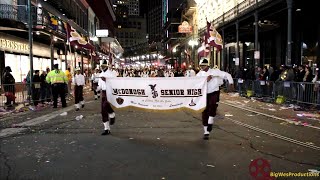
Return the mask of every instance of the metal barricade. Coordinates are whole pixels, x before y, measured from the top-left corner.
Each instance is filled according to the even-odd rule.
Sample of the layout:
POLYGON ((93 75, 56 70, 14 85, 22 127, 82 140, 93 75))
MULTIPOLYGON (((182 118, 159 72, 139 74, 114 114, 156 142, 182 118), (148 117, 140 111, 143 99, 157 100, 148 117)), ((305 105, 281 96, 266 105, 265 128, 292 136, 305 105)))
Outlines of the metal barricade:
POLYGON ((320 105, 320 92, 315 83, 311 83, 305 82, 302 83, 296 82, 291 83, 296 87, 297 93, 296 102, 300 104, 318 105, 320 105))
POLYGON ((18 83, 16 84, 3 84, 1 87, 0 106, 1 107, 8 106, 16 104, 20 104, 25 103, 28 96, 28 95, 25 84, 18 83))
POLYGON ((268 98, 275 102, 280 103, 288 103, 312 105, 320 105, 320 90, 319 86, 314 83, 303 82, 283 81, 278 81, 274 82, 272 81, 248 80, 234 79, 234 83, 235 91, 244 96, 251 97, 268 98), (279 98, 281 100, 278 102, 279 98))
POLYGON ((52 94, 51 85, 49 84, 45 84, 41 85, 40 83, 34 83, 32 87, 33 95, 32 97, 31 94, 31 86, 28 84, 21 83, 18 83, 14 84, 4 84, 1 86, 0 107, 4 107, 9 106, 23 104, 25 105, 30 104, 36 104, 50 102, 52 98, 52 94))

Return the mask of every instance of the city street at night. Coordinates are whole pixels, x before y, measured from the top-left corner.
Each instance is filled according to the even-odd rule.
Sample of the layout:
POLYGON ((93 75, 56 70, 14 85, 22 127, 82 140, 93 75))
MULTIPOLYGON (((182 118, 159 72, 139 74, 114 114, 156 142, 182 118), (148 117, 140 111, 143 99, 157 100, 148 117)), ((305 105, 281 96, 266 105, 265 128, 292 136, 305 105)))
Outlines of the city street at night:
MULTIPOLYGON (((84 109, 76 112, 70 107, 52 112, 51 109, 26 114, 21 117, 14 118, 14 122, 9 117, 1 120, 1 150, 0 179, 140 179, 250 179, 250 163, 259 158, 265 159, 267 164, 260 165, 266 167, 270 167, 272 172, 299 172, 304 173, 319 170, 320 164, 319 160, 320 151, 319 136, 320 120, 313 120, 313 127, 298 126, 279 119, 280 114, 284 117, 290 117, 289 114, 298 113, 289 108, 279 111, 262 110, 247 106, 245 102, 252 101, 245 98, 234 97, 225 93, 218 109, 218 118, 208 141, 202 140, 201 114, 182 111, 168 113, 137 111, 133 109, 116 110, 116 123, 111 128, 111 134, 107 136, 100 136, 103 128, 99 107, 99 101, 89 100, 84 109), (75 117, 83 115, 82 119, 76 121, 75 117), (231 104, 230 100, 243 103, 231 104), (67 112, 67 116, 61 116, 62 112, 67 112), (262 115, 265 113, 274 117, 262 115), (10 132, 11 136, 6 137, 10 132)), ((281 109, 281 106, 274 105, 273 109, 281 109)), ((264 107, 268 107, 265 103, 261 103, 264 107)))
POLYGON ((0 180, 189 180, 291 180, 320 179, 320 22, 316 15, 319 8, 315 3, 296 0, 0 0, 0 180))

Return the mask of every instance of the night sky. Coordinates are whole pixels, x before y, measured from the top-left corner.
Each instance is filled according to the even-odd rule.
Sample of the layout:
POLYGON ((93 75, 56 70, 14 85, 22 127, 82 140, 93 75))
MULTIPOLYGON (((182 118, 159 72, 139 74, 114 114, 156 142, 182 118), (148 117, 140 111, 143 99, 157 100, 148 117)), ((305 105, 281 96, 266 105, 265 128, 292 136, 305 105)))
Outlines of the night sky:
MULTIPOLYGON (((147 10, 148 6, 148 2, 153 0, 140 0, 140 15, 143 16, 145 14, 147 14, 148 8, 147 10)), ((184 0, 169 0, 169 9, 174 8, 178 8, 179 6, 184 0)))

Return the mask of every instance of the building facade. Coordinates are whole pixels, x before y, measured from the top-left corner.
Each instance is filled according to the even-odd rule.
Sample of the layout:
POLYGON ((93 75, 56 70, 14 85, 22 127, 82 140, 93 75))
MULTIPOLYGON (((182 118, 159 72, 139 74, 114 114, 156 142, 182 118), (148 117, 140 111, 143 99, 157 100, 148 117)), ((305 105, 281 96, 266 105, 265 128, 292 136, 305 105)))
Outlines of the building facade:
POLYGON ((140 9, 139 0, 114 0, 113 4, 114 4, 116 8, 119 7, 123 7, 123 6, 127 7, 128 11, 128 16, 139 16, 140 14, 140 9))
POLYGON ((314 68, 319 67, 320 56, 319 41, 320 37, 319 28, 319 22, 309 23, 305 20, 314 18, 313 12, 317 11, 316 7, 309 3, 305 3, 295 0, 211 0, 209 1, 195 0, 197 11, 193 18, 197 20, 198 37, 202 38, 206 31, 206 21, 210 22, 218 31, 222 36, 224 44, 222 51, 213 48, 211 52, 212 65, 217 64, 223 69, 232 72, 239 68, 254 68, 257 66, 278 66, 283 65, 292 66, 302 64, 307 64, 314 68))
MULTIPOLYGON (((79 66, 83 69, 91 69, 92 56, 89 50, 79 48, 68 43, 65 24, 68 24, 76 30, 86 42, 89 42, 89 37, 95 35, 95 30, 99 24, 106 24, 99 21, 94 11, 85 0, 74 0, 70 1, 58 0, 42 1, 44 0, 33 0, 31 10, 33 22, 32 24, 33 34, 33 69, 43 71, 47 68, 52 69, 53 65, 58 63, 63 71, 68 67, 72 68, 79 66)), ((0 5, 0 70, 2 75, 5 66, 11 66, 16 82, 22 82, 27 75, 30 69, 28 34, 28 28, 30 24, 28 23, 27 0, 12 0, 10 1, 2 1, 0 5)), ((105 10, 104 14, 108 14, 105 10)), ((113 19, 111 23, 113 26, 113 19)))
POLYGON ((147 18, 148 16, 147 23, 147 29, 149 40, 150 43, 155 42, 161 42, 162 36, 163 36, 162 29, 165 23, 167 11, 166 7, 163 6, 167 4, 167 0, 156 0, 152 1, 148 1, 148 9, 147 18))
POLYGON ((116 24, 117 29, 116 34, 117 39, 124 48, 130 48, 131 46, 135 46, 139 44, 145 43, 147 41, 146 36, 147 36, 146 29, 146 17, 131 17, 129 18, 124 18, 117 21, 117 26, 116 24))

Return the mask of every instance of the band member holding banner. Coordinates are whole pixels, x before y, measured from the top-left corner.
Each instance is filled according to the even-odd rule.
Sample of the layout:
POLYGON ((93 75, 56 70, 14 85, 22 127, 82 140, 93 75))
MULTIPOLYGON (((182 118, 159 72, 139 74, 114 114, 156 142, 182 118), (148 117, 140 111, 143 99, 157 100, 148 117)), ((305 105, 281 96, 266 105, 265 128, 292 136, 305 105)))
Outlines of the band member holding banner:
POLYGON ((207 76, 207 104, 205 109, 202 113, 202 119, 204 131, 204 135, 203 140, 208 140, 209 139, 209 135, 212 130, 212 128, 218 105, 220 92, 219 87, 223 84, 223 80, 226 79, 229 81, 229 84, 233 84, 233 80, 230 74, 226 73, 226 72, 215 69, 210 69, 208 60, 206 58, 202 58, 204 59, 201 59, 199 64, 201 69, 197 75, 198 76, 207 76))
POLYGON ((94 75, 93 73, 91 79, 93 82, 93 88, 95 100, 98 100, 96 99, 100 98, 100 91, 97 91, 98 83, 100 74, 99 70, 100 72, 99 68, 96 68, 95 71, 94 75))
POLYGON ((111 67, 108 69, 107 61, 105 60, 101 66, 102 70, 102 71, 100 74, 100 78, 99 78, 97 91, 102 90, 101 93, 101 99, 102 97, 101 105, 101 109, 102 119, 104 126, 104 133, 103 131, 102 135, 107 135, 111 133, 110 129, 110 125, 113 125, 115 122, 115 115, 114 111, 111 106, 107 99, 107 93, 111 93, 112 92, 107 92, 107 88, 106 79, 111 77, 115 77, 114 73, 112 71, 111 67))
POLYGON ((77 69, 76 67, 76 74, 73 79, 74 89, 75 99, 75 103, 76 111, 79 111, 80 109, 80 105, 83 109, 84 108, 84 104, 83 91, 83 87, 85 84, 85 79, 84 75, 81 74, 81 70, 79 66, 77 69))

